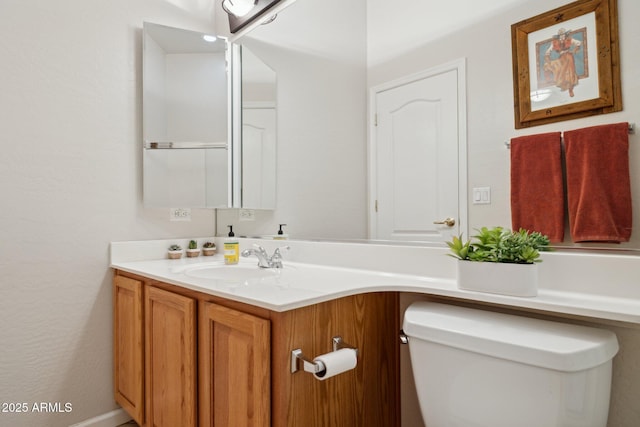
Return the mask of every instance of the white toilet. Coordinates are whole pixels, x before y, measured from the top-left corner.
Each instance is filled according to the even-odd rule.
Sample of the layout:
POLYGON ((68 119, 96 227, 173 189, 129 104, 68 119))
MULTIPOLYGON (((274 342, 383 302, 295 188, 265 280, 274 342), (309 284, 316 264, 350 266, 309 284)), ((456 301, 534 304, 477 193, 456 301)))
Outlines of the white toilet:
POLYGON ((610 396, 612 360, 619 348, 615 334, 606 330, 528 318, 429 302, 416 302, 405 311, 403 328, 408 340, 412 367, 423 418, 427 427, 606 427, 610 396))

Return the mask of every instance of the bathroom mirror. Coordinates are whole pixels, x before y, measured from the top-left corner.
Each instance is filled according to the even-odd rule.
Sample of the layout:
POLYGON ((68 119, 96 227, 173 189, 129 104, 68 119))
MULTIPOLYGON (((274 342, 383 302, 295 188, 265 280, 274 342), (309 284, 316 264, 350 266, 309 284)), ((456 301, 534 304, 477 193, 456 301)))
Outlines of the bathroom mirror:
POLYGON ((241 144, 241 207, 251 209, 275 209, 276 205, 276 108, 277 104, 276 95, 276 73, 262 59, 246 46, 240 46, 241 63, 242 119, 241 144))
POLYGON ((232 45, 223 38, 212 38, 205 34, 151 23, 144 23, 143 90, 143 139, 144 201, 147 206, 164 207, 228 208, 237 207, 266 210, 276 208, 276 74, 261 59, 248 48, 232 45))
MULTIPOLYGON (((366 2, 362 0, 343 2, 336 0, 299 0, 291 3, 272 20, 270 15, 265 17, 266 24, 257 26, 247 33, 233 39, 233 43, 248 49, 277 74, 277 113, 277 207, 269 212, 256 211, 255 221, 243 221, 237 228, 239 234, 246 235, 276 234, 280 224, 290 224, 292 235, 298 238, 361 238, 366 236, 366 29, 365 24, 366 2), (335 14, 336 7, 345 10, 344 14, 335 14)), ((219 231, 239 220, 236 211, 219 211, 216 218, 219 231)))
POLYGON ((231 81, 227 65, 231 60, 231 53, 226 40, 221 38, 205 39, 206 34, 145 22, 143 29, 143 198, 145 205, 156 207, 183 207, 206 208, 231 207, 232 203, 230 168, 233 154, 230 145, 231 81))
MULTIPOLYGON (((278 74, 278 160, 278 206, 272 216, 258 217, 254 224, 242 223, 241 233, 249 235, 261 235, 277 228, 277 222, 287 222, 291 238, 363 241, 366 237, 366 201, 355 191, 343 192, 341 186, 356 188, 362 193, 366 192, 367 169, 361 166, 366 160, 366 153, 360 155, 359 161, 351 161, 348 167, 350 175, 337 186, 335 176, 342 176, 342 158, 331 145, 340 140, 345 159, 348 155, 353 160, 350 150, 357 144, 366 144, 367 116, 366 106, 367 86, 340 87, 341 80, 332 79, 330 62, 337 69, 347 62, 344 57, 346 52, 355 60, 357 56, 353 43, 361 36, 362 20, 366 20, 366 13, 360 14, 351 9, 360 1, 349 2, 349 10, 338 16, 326 16, 324 12, 333 10, 334 3, 317 0, 300 0, 278 13, 278 17, 269 25, 261 25, 234 41, 255 51, 268 50, 270 55, 285 63, 287 58, 296 58, 295 67, 274 66, 278 74), (361 133, 351 132, 348 139, 343 139, 346 127, 342 121, 328 116, 332 109, 341 109, 344 120, 361 127, 361 133), (332 212, 361 212, 361 228, 351 220, 347 228, 344 218, 332 212), (354 108, 353 98, 362 103, 365 111, 354 108), (337 100, 333 95, 338 87, 345 93, 337 100), (304 68, 305 62, 316 61, 313 67, 304 68), (348 23, 342 24, 343 15, 349 19, 348 23), (317 182, 323 182, 324 186, 313 186, 317 182)), ((483 225, 505 224, 510 220, 503 201, 500 208, 486 205, 475 206, 469 201, 469 218, 470 230, 483 225)), ((634 230, 632 241, 622 245, 602 244, 573 244, 567 241, 561 249, 592 250, 639 250, 640 231, 634 230)), ((471 156, 468 161, 472 175, 476 176, 483 164, 471 156)), ((218 220, 221 228, 235 220, 231 214, 218 220)), ((496 155, 507 156, 508 152, 499 141, 496 155)), ((395 70, 390 66, 375 69, 379 75, 395 70)), ((367 53, 366 43, 357 48, 367 53)), ((418 244, 422 243, 394 242, 393 244, 418 244)), ((509 196, 501 189, 501 193, 493 196, 509 196)), ((632 175, 636 176, 638 172, 632 166, 632 175)), ((367 81, 366 65, 363 80, 367 81)))

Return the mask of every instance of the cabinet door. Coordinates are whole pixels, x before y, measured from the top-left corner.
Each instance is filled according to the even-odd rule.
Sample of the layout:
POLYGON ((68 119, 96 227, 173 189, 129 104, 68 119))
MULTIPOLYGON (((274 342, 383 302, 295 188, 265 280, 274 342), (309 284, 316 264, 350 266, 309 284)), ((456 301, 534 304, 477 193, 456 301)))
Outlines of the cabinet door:
POLYGON ((270 427, 270 321, 211 303, 202 303, 200 314, 200 427, 270 427))
POLYGON ((196 316, 196 308, 194 299, 149 286, 145 290, 145 319, 146 329, 145 339, 146 411, 147 425, 154 427, 196 427, 196 421, 196 316))
POLYGON ((397 338, 399 317, 397 292, 381 292, 350 296, 296 309, 272 314, 272 390, 273 394, 272 427, 391 427, 400 426, 399 347, 397 338), (358 362, 356 368, 322 381, 315 379, 313 375, 301 370, 292 374, 290 370, 291 349, 300 348, 309 359, 332 350, 332 337, 340 335, 345 341, 358 349, 358 362))
POLYGON ((114 367, 114 391, 115 399, 139 425, 144 424, 143 364, 144 360, 143 335, 143 282, 127 277, 116 275, 113 280, 113 305, 114 367))

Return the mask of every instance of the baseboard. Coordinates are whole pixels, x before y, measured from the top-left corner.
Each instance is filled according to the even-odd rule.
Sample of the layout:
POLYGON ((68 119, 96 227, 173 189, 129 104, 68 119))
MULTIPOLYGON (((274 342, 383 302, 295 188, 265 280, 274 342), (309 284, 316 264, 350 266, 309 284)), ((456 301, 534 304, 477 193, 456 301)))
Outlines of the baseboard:
POLYGON ((125 411, 121 409, 117 409, 105 414, 92 418, 76 424, 69 427, 116 427, 131 420, 131 418, 125 411))

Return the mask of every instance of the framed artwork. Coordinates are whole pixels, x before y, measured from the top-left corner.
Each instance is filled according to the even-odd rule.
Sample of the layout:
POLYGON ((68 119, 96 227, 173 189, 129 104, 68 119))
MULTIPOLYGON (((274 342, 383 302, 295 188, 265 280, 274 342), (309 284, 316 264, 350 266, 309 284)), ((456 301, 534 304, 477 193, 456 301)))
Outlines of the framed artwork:
POLYGON ((618 40, 617 9, 616 0, 580 0, 515 24, 511 25, 515 124, 516 129, 599 114, 609 113, 622 110, 618 40))

